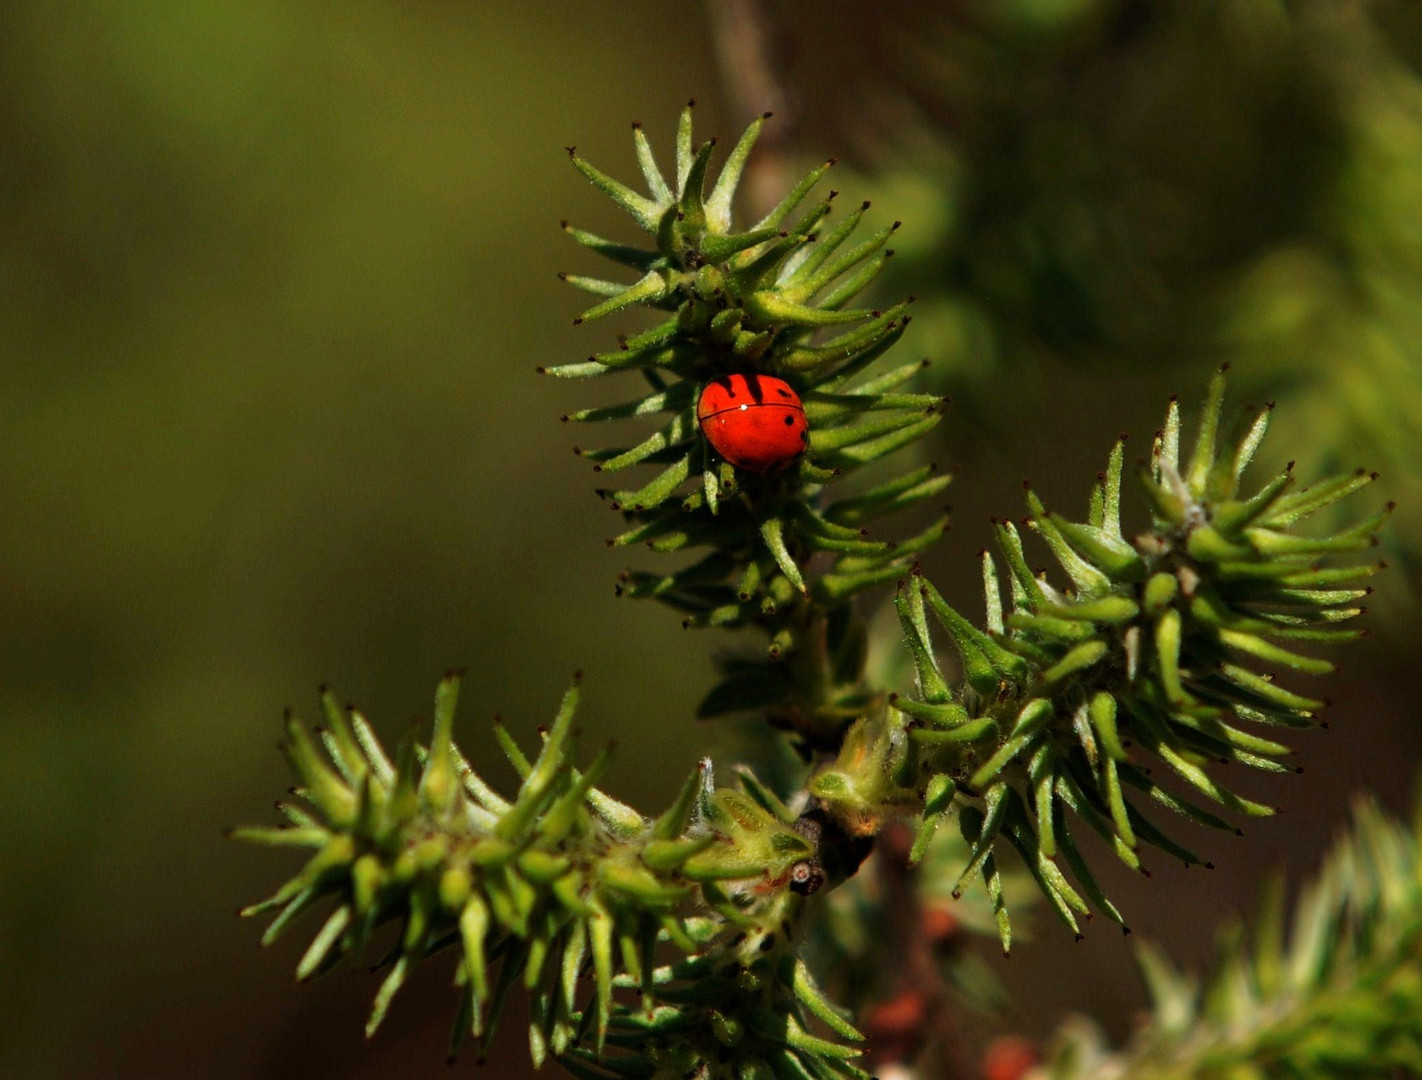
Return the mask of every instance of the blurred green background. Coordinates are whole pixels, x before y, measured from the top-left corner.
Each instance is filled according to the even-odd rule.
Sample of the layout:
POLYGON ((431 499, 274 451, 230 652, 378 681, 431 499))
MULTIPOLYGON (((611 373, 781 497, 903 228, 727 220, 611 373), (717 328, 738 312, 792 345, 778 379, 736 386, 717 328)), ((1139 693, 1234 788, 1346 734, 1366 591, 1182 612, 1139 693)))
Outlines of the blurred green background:
MULTIPOLYGON (((353 968, 308 988, 292 985, 296 939, 260 953, 257 927, 231 914, 280 879, 270 854, 225 843, 223 825, 266 819, 288 779, 275 749, 283 706, 313 712, 318 684, 331 683, 390 733, 423 712, 443 668, 467 666, 461 742, 477 760, 492 760, 486 720, 498 710, 526 737, 550 714, 572 669, 587 671, 588 735, 622 745, 607 786, 651 809, 721 735, 688 720, 727 638, 682 633, 667 611, 612 600, 612 579, 626 557, 601 543, 614 527, 558 415, 608 390, 539 380, 532 368, 604 348, 608 331, 569 325, 579 302, 554 272, 591 266, 558 230, 559 218, 624 236, 623 225, 566 164, 565 144, 621 176, 632 171, 628 121, 667 137, 683 99, 701 99, 701 131, 730 134, 752 102, 727 89, 702 7, 660 3, 93 4, 15 0, 0 23, 0 1061, 2 1077, 440 1076, 453 1003, 437 965, 405 993, 371 1045, 359 1033, 374 981, 353 968)), ((958 465, 956 528, 929 571, 969 608, 988 514, 1016 513, 1023 475, 1060 506, 1081 499, 1117 429, 1147 441, 1169 391, 1197 394, 1210 367, 1232 358, 1243 394, 1282 398, 1276 456, 1383 466, 1388 494, 1403 500, 1374 634, 1331 681, 1333 729, 1305 737, 1306 778, 1252 786, 1286 812, 1240 839, 1200 838, 1221 870, 1107 882, 1137 928, 1198 963, 1219 920, 1247 904, 1264 865, 1308 871, 1360 786, 1403 809, 1421 746, 1406 673, 1421 639, 1409 583, 1422 491, 1422 20, 1414 3, 1030 1, 935 3, 766 4, 797 123, 777 153, 791 161, 835 152, 849 161, 836 186, 905 221, 894 290, 918 293, 923 314, 901 349, 935 358, 934 378, 958 399, 935 456, 958 465)), ((1047 925, 1001 972, 1017 997, 1002 1024, 1040 1036, 1064 1010, 1090 1008, 1119 1036, 1141 998, 1120 939, 1101 931, 1079 946, 1047 925)), ((508 1024, 490 1074, 522 1075, 521 1032, 508 1024)), ((995 1029, 965 1018, 969 1042, 995 1029)))

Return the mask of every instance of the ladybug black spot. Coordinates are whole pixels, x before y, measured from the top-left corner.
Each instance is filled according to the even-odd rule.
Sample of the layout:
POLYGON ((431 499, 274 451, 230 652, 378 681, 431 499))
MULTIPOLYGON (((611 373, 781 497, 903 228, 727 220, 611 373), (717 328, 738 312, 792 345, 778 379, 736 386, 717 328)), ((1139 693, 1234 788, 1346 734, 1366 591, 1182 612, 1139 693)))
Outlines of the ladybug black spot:
POLYGON ((794 425, 794 417, 791 415, 786 415, 784 418, 784 423, 788 426, 794 425))
POLYGON ((778 389, 778 393, 780 397, 787 398, 791 397, 791 392, 787 389, 782 387, 778 389))

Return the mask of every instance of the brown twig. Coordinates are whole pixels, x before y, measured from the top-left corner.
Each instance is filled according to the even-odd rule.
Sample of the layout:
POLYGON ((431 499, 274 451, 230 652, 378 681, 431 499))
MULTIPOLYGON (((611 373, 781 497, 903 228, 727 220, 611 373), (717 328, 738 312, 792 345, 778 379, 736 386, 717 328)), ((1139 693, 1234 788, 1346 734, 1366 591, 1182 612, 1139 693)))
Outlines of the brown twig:
POLYGON ((793 179, 788 149, 795 133, 798 108, 792 92, 783 76, 782 39, 773 20, 759 0, 708 0, 707 8, 724 91, 741 124, 767 112, 774 114, 774 121, 763 130, 757 149, 747 168, 742 188, 756 217, 770 210, 793 179))
POLYGON ((952 1020, 951 1007, 936 950, 954 930, 943 925, 944 913, 924 906, 918 888, 918 871, 907 864, 913 833, 904 823, 893 823, 880 834, 876 848, 876 865, 889 945, 897 973, 888 997, 868 1009, 863 1019, 874 1065, 882 1070, 919 1062, 929 1076, 949 1080, 968 1076, 952 1020))

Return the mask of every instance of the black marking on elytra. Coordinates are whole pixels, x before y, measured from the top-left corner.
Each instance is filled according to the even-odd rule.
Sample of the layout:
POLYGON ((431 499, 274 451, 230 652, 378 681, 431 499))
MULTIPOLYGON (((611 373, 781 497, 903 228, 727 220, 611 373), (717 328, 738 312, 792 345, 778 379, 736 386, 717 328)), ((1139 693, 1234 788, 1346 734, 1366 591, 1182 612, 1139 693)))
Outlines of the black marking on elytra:
POLYGON ((788 426, 792 426, 795 421, 794 415, 788 412, 784 419, 784 423, 788 426))
MULTIPOLYGON (((706 421, 726 413, 737 411, 748 406, 729 375, 723 375, 712 380, 708 387, 713 385, 721 387, 727 395, 729 404, 724 408, 699 416, 699 423, 704 427, 706 421)), ((792 410, 791 416, 787 416, 786 424, 794 424, 793 412, 801 410, 792 402, 766 402, 767 392, 763 381, 766 377, 759 374, 745 376, 744 381, 752 402, 757 405, 767 405, 774 408, 792 410)), ((792 397, 784 388, 778 388, 782 396, 792 397)))
MULTIPOLYGON (((699 422, 703 428, 706 422, 715 418, 749 409, 749 405, 745 403, 728 405, 727 407, 699 417, 699 422)), ((800 411, 795 405, 776 402, 763 403, 767 410, 784 411, 788 417, 787 422, 793 423, 795 414, 800 411)))

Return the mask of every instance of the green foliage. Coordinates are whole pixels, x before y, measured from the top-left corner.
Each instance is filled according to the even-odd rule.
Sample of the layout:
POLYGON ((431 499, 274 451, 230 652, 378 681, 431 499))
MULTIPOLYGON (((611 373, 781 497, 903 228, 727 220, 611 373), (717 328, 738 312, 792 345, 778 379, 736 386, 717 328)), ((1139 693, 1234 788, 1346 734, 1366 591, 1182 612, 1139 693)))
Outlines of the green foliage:
MULTIPOLYGON (((451 739, 458 678, 440 684, 428 749, 409 735, 392 763, 364 720, 325 694, 324 750, 291 718, 285 751, 300 781, 284 827, 238 829, 241 840, 314 850, 304 868, 249 914, 276 912, 264 942, 321 902, 332 908, 297 969, 306 979, 367 948, 384 924, 399 924, 367 1033, 417 964, 447 947, 457 951, 461 1008, 453 1040, 489 1033, 516 982, 529 993, 532 1060, 558 1059, 578 1077, 641 1080, 862 1080, 860 1033, 821 992, 804 959, 810 937, 834 960, 862 964, 873 955, 874 934, 852 935, 814 895, 850 881, 888 822, 918 819, 906 892, 931 899, 981 877, 987 896, 966 910, 1012 945, 1008 903, 1025 875, 1073 931, 1093 908, 1124 922, 1085 862, 1072 827, 1086 823, 1134 870, 1147 844, 1191 864, 1202 861, 1145 814, 1151 802, 1206 826, 1233 828, 1206 802, 1245 817, 1273 812, 1218 782, 1214 763, 1286 772, 1289 748, 1271 733, 1314 724, 1324 703, 1276 684, 1274 671, 1323 675, 1332 665, 1298 649, 1347 641, 1376 565, 1351 558, 1371 546, 1387 510, 1321 536, 1297 528, 1374 479, 1359 472, 1296 488, 1293 467, 1246 491, 1240 482, 1264 435, 1272 405, 1222 437, 1223 374, 1213 381, 1191 454, 1182 458, 1177 406, 1135 472, 1148 526, 1129 537, 1121 520, 1125 446, 1116 444, 1081 523, 1049 511, 1029 487, 1027 525, 1058 561, 1065 583, 1031 568, 1017 527, 996 525, 1001 560, 983 555, 987 619, 979 628, 948 604, 913 559, 944 533, 942 518, 898 545, 865 538, 866 524, 939 495, 948 479, 923 466, 850 496, 831 495, 831 482, 918 440, 937 424, 939 399, 899 390, 922 366, 873 367, 907 325, 905 304, 881 312, 847 307, 885 265, 890 228, 851 244, 862 209, 827 227, 833 193, 794 219, 825 168, 814 170, 759 224, 733 227, 732 196, 762 121, 752 123, 707 191, 713 141, 695 146, 689 108, 678 125, 674 174, 664 178, 639 127, 634 140, 648 195, 636 193, 572 154, 575 166, 655 238, 648 251, 569 229, 581 244, 640 274, 632 284, 570 276, 570 282, 603 297, 578 322, 641 306, 665 312, 664 322, 583 363, 549 369, 562 378, 639 371, 650 391, 626 403, 575 412, 577 422, 660 417, 660 427, 632 447, 586 452, 604 473, 647 464, 661 471, 641 487, 607 493, 632 526, 612 543, 709 551, 672 573, 627 572, 620 591, 659 599, 685 614, 686 625, 757 629, 770 640, 765 654, 730 658, 698 713, 760 712, 803 758, 768 782, 742 767, 735 787, 715 787, 709 760, 692 773, 670 810, 649 819, 597 789, 609 751, 576 768, 575 685, 531 761, 500 726, 495 733, 521 784, 507 799, 474 773, 451 739), (783 376, 802 396, 811 427, 807 455, 781 474, 748 474, 719 459, 697 426, 697 400, 707 381, 736 372, 783 376), (901 697, 865 675, 869 631, 855 603, 870 586, 897 580, 896 608, 917 690, 901 697), (934 647, 929 616, 953 644, 957 667, 945 667, 934 647), (956 816, 962 845, 930 845, 948 816, 956 816)), ((856 883, 837 907, 881 926, 899 914, 856 883)))
POLYGON ((655 970, 647 1008, 622 1008, 613 1018, 607 1041, 612 1053, 577 1050, 564 1063, 576 1076, 590 1078, 625 1077, 631 1080, 679 1080, 687 1076, 732 1080, 868 1080, 868 1075, 854 1064, 864 1037, 823 994, 797 952, 792 920, 800 898, 788 892, 764 907, 759 921, 716 949, 655 970), (821 1026, 829 1037, 817 1036, 812 1028, 821 1026))
POLYGON ((971 851, 958 885, 980 875, 995 903, 1003 948, 1011 947, 1011 926, 1001 889, 1001 852, 1016 849, 1059 915, 1075 933, 1092 906, 1121 923, 1122 915, 1099 888, 1072 834, 1072 817, 1107 840, 1123 863, 1140 871, 1140 847, 1148 844, 1191 865, 1204 861, 1161 830, 1143 809, 1151 802, 1211 828, 1235 828, 1200 799, 1247 817, 1274 812, 1224 786, 1209 769, 1216 762, 1284 773, 1289 749, 1274 732, 1313 725, 1325 702, 1277 685, 1273 671, 1325 674, 1333 665, 1295 649, 1350 640, 1362 633, 1349 627, 1379 563, 1330 563, 1370 548, 1391 507, 1323 538, 1296 532, 1297 524, 1367 485, 1373 476, 1359 472, 1296 489, 1292 465, 1246 495, 1239 483, 1265 432, 1270 408, 1244 419, 1231 439, 1218 439, 1225 380, 1215 377, 1190 458, 1180 457, 1180 414, 1175 403, 1136 479, 1152 518, 1148 529, 1128 540, 1120 522, 1124 444, 1118 443, 1093 493, 1087 522, 1075 522, 1049 511, 1029 487, 1027 527, 1042 539, 1069 581, 1059 588, 1030 568, 1017 527, 1006 521, 995 526, 1010 595, 1004 607, 998 563, 984 555, 987 628, 973 627, 917 572, 899 591, 896 604, 917 667, 918 695, 893 699, 884 716, 863 719, 849 734, 837 761, 812 779, 809 789, 855 828, 874 829, 883 813, 921 805, 920 856, 941 821, 954 811, 971 851), (951 686, 931 645, 929 612, 953 645, 962 673, 962 685, 951 686), (1151 765, 1163 765, 1176 784, 1161 784, 1151 765))
POLYGON ((1256 919, 1225 931, 1215 973, 1205 985, 1177 971, 1159 948, 1143 945, 1138 952, 1140 967, 1154 1004, 1152 1019, 1120 1054, 1107 1054, 1095 1028, 1081 1021, 1063 1028, 1043 1073, 1052 1080, 1123 1077, 1133 1080, 1277 1080, 1300 1077, 1390 1077, 1422 1074, 1422 819, 1406 825, 1386 817, 1371 800, 1358 801, 1351 832, 1337 843, 1317 880, 1305 889, 1295 908, 1290 932, 1280 880, 1267 890, 1256 919))
MULTIPOLYGON (((1380 466, 1412 515, 1422 446, 1422 249, 1414 223, 1422 173, 1422 86, 1414 48, 1421 24, 1415 4, 1335 4, 1329 0, 1124 3, 1084 0, 1066 5, 967 3, 931 15, 921 45, 908 48, 899 72, 905 100, 873 170, 873 191, 911 223, 885 285, 915 289, 917 333, 934 355, 936 384, 954 395, 959 413, 1010 426, 1040 391, 1044 359, 1099 372, 1199 371, 1203 358, 1233 358, 1241 368, 1239 386, 1254 398, 1287 401, 1287 437, 1300 445, 1307 439, 1380 466)), ((1392 540, 1415 556, 1416 518, 1392 540)))
MULTIPOLYGON (((716 789, 705 761, 689 778, 678 801, 657 819, 646 818, 594 787, 610 756, 606 750, 582 773, 573 764, 578 687, 570 688, 537 756, 530 761, 500 726, 496 731, 504 753, 523 780, 513 799, 501 797, 475 772, 451 740, 459 678, 450 675, 436 692, 433 737, 427 750, 408 735, 392 762, 360 713, 342 709, 329 692, 321 698, 326 722, 318 744, 299 721, 289 716, 284 750, 298 779, 298 804, 281 804, 286 825, 235 829, 240 841, 315 851, 303 868, 266 901, 244 908, 243 915, 275 914, 261 940, 269 945, 309 908, 334 904, 297 967, 302 981, 327 971, 348 954, 363 954, 387 922, 400 927, 365 1031, 371 1036, 413 968, 430 955, 451 947, 461 954, 455 977, 461 1003, 451 1050, 470 1033, 488 1039, 512 987, 521 982, 530 997, 529 1043, 534 1063, 569 1052, 592 1033, 598 1049, 646 1021, 685 1040, 703 1024, 705 1039, 726 1042, 724 1026, 739 1017, 756 1035, 745 1045, 773 1060, 854 1056, 807 1032, 796 1001, 844 1034, 850 1030, 818 996, 789 949, 795 893, 815 850, 779 802, 758 787, 716 789), (616 986, 639 989, 651 1015, 614 1003, 616 986), (687 958, 668 968, 657 967, 658 943, 670 944, 687 958), (579 980, 591 970, 594 986, 591 1003, 579 997, 579 980), (678 998, 677 983, 695 976, 698 993, 678 998), (720 997, 702 998, 714 986, 720 997)), ((855 1075, 837 1064, 834 1075, 855 1075)))
POLYGON ((660 470, 642 486, 603 491, 631 526, 610 542, 620 546, 641 543, 660 553, 710 547, 710 553, 673 572, 628 571, 619 584, 620 595, 657 598, 683 614, 685 627, 763 628, 772 661, 806 649, 815 653, 799 670, 758 663, 733 669, 703 705, 703 715, 774 706, 813 714, 813 727, 835 727, 861 709, 855 639, 833 633, 850 627, 839 619, 826 644, 804 630, 808 611, 833 610, 867 588, 902 577, 915 555, 944 534, 946 517, 899 543, 869 538, 868 525, 938 496, 950 479, 926 465, 852 495, 827 499, 830 484, 918 440, 939 422, 940 398, 902 390, 924 367, 917 361, 881 369, 875 365, 908 325, 907 301, 878 311, 848 307, 893 254, 886 246, 898 223, 855 241, 865 204, 831 225, 835 190, 800 211, 832 161, 813 170, 761 221, 742 229, 734 224, 731 201, 764 119, 755 120, 736 144, 708 194, 707 173, 716 140, 694 145, 690 106, 678 124, 674 174, 665 179, 639 126, 634 130, 637 156, 649 194, 643 196, 607 176, 572 152, 574 165, 654 238, 652 249, 631 248, 569 227, 578 243, 641 274, 631 285, 569 274, 567 281, 605 298, 578 317, 586 321, 636 306, 666 312, 664 321, 585 361, 547 369, 551 375, 578 378, 639 371, 648 384, 647 392, 620 405, 580 410, 566 419, 591 422, 660 417, 657 428, 635 445, 582 452, 604 474, 643 464, 660 470), (801 397, 810 426, 809 450, 796 465, 779 475, 755 476, 721 460, 700 433, 695 409, 706 383, 730 373, 763 373, 786 379, 801 397), (810 687, 826 682, 840 686, 830 694, 810 687))

